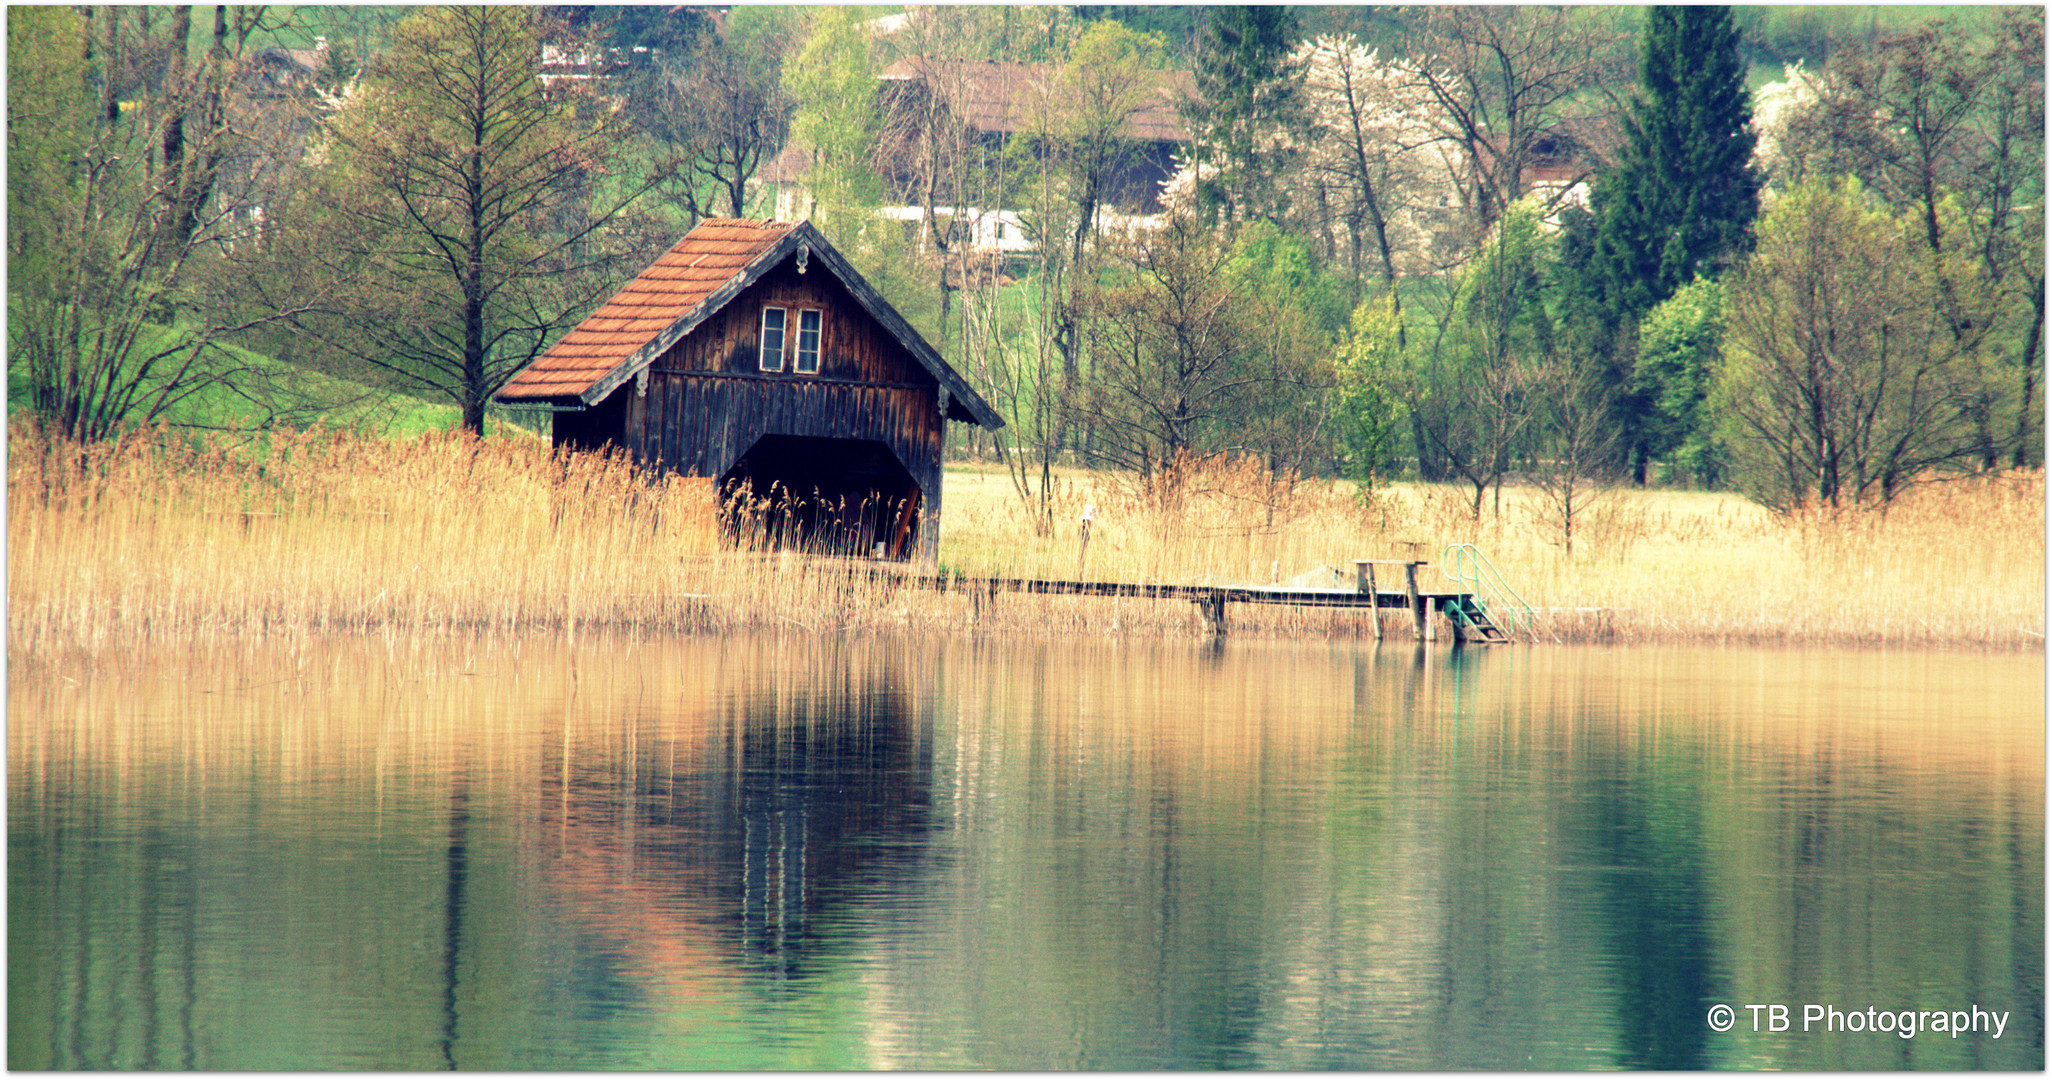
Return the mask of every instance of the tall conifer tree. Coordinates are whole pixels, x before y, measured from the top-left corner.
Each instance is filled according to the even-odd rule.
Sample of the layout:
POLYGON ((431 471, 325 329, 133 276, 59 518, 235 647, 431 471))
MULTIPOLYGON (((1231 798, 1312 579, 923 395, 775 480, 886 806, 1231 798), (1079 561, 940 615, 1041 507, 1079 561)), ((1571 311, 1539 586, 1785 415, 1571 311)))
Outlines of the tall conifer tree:
POLYGON ((1637 318, 1695 278, 1718 271, 1732 254, 1742 250, 1758 205, 1759 179, 1750 165, 1755 140, 1748 128, 1751 110, 1737 27, 1729 7, 1663 6, 1648 9, 1641 74, 1643 95, 1634 102, 1628 121, 1628 138, 1617 167, 1600 185, 1594 202, 1599 221, 1595 261, 1605 298, 1615 315, 1637 318))
POLYGON ((1286 67, 1287 57, 1296 44, 1299 24, 1294 9, 1286 6, 1221 6, 1211 8, 1194 57, 1197 98, 1184 106, 1198 143, 1208 149, 1209 166, 1201 169, 1198 194, 1205 207, 1229 220, 1280 215, 1282 198, 1274 178, 1288 167, 1281 159, 1287 151, 1270 137, 1294 124, 1295 84, 1286 67))
POLYGON ((1600 367, 1611 373, 1604 390, 1621 436, 1617 444, 1635 483, 1645 483, 1649 458, 1670 448, 1661 437, 1657 404, 1666 393, 1653 372, 1637 371, 1631 352, 1632 327, 1652 309, 1699 276, 1713 276, 1746 248, 1758 205, 1759 177, 1750 165, 1755 139, 1748 127, 1751 109, 1736 23, 1729 7, 1663 6, 1647 9, 1640 91, 1627 118, 1627 140, 1614 170, 1600 180, 1593 198, 1594 234, 1576 291, 1585 298, 1590 340, 1611 355, 1600 367))

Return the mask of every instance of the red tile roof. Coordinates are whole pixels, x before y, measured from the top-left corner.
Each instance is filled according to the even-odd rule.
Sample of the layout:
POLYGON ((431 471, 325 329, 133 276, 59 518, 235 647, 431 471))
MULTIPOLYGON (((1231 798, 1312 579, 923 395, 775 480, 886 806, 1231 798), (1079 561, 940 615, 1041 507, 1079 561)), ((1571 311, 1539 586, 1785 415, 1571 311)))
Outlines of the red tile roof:
POLYGON ((506 402, 563 398, 583 394, 680 321, 711 313, 696 311, 720 286, 732 281, 794 228, 794 223, 740 219, 709 219, 700 223, 683 239, 537 359, 510 379, 493 397, 506 402))
POLYGON ((512 377, 492 397, 500 404, 571 408, 596 404, 787 258, 806 258, 835 277, 867 312, 940 382, 948 417, 997 430, 1005 422, 909 323, 887 303, 810 223, 711 218, 698 224, 685 238, 543 354, 512 377))

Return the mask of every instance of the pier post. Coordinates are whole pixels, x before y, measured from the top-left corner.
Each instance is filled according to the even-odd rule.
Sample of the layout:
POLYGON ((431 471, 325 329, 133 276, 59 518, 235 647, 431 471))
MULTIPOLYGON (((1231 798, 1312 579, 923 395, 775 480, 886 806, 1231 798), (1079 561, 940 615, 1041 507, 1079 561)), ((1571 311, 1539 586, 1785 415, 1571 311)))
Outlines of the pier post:
POLYGON ((1379 612, 1379 594, 1373 560, 1358 560, 1354 561, 1357 573, 1356 587, 1358 592, 1367 594, 1372 600, 1369 607, 1374 637, 1379 641, 1384 637, 1379 612))
POLYGON ((1407 594, 1414 627, 1414 637, 1419 640, 1431 640, 1424 599, 1419 594, 1417 579, 1417 569, 1422 563, 1413 561, 1405 563, 1407 594))
POLYGON ((1226 595, 1224 589, 1213 589, 1205 596, 1193 601, 1203 612, 1213 636, 1224 636, 1227 630, 1225 615, 1226 595))

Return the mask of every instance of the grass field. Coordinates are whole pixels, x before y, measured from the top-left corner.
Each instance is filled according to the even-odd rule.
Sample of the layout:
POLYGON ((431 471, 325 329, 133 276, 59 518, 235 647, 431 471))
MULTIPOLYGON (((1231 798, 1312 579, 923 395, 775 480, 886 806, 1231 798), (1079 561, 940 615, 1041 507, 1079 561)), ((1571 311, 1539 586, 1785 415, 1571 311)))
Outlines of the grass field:
MULTIPOLYGON (((278 427, 305 428, 317 422, 325 427, 393 437, 407 437, 456 429, 462 416, 457 405, 426 400, 414 396, 378 390, 228 344, 220 344, 208 356, 209 369, 226 375, 214 381, 195 380, 195 392, 179 396, 158 419, 175 427, 226 432, 260 432, 278 427)), ((26 406, 28 378, 18 360, 8 371, 9 412, 26 406)), ((488 413, 488 427, 495 428, 512 414, 492 407, 488 413)), ((146 337, 139 352, 156 347, 158 342, 146 337)), ((153 392, 160 383, 145 380, 145 389, 153 392)))
MULTIPOLYGON (((846 562, 723 547, 706 481, 645 486, 621 460, 552 457, 542 440, 513 436, 480 440, 439 432, 395 440, 319 429, 244 444, 155 433, 88 448, 56 441, 20 420, 10 430, 8 469, 9 648, 15 654, 159 639, 321 633, 646 632, 780 626, 817 632, 870 631, 1182 635, 1206 632, 1188 603, 1009 595, 979 606, 965 595, 905 589, 846 562)), ((1616 492, 1586 512, 1570 556, 1534 492, 1513 488, 1477 523, 1457 490, 1400 484, 1364 505, 1349 488, 1320 481, 1278 486, 1252 468, 1193 470, 1177 498, 1143 498, 1116 477, 1071 470, 1058 477, 1052 529, 1036 530, 1001 467, 969 464, 947 471, 940 551, 942 571, 963 575, 1077 577, 1077 519, 1086 504, 1099 508, 1081 575, 1087 579, 1201 584, 1268 583, 1376 557, 1437 560, 1446 543, 1472 541, 1488 552, 1511 585, 1539 611, 1539 641, 1701 641, 2042 648, 2044 628, 2044 481, 2038 471, 1919 488, 1886 513, 1783 521, 1734 495, 1669 491, 1616 492)), ((1370 635, 1365 613, 1240 605, 1229 610, 1234 635, 1370 635)), ((1385 626, 1401 639, 1410 629, 1393 611, 1385 626)))

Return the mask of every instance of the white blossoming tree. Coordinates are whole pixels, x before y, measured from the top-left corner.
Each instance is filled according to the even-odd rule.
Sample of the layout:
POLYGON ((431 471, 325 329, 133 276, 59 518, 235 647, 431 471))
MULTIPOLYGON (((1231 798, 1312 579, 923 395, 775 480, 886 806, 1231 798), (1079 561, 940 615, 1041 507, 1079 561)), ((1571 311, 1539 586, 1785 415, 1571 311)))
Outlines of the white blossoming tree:
POLYGON ((1325 207, 1324 225, 1350 248, 1357 274, 1365 255, 1375 261, 1385 282, 1393 284, 1398 274, 1419 269, 1431 237, 1434 211, 1444 206, 1451 179, 1431 118, 1432 101, 1411 66, 1400 61, 1385 61, 1373 50, 1349 36, 1319 38, 1302 43, 1290 58, 1303 75, 1302 98, 1308 126, 1302 131, 1305 196, 1300 203, 1325 207))
POLYGON ((1759 170, 1768 186, 1778 188, 1785 187, 1791 166, 1788 155, 1791 126, 1820 104, 1820 100, 1813 76, 1803 70, 1802 62, 1784 65, 1784 80, 1763 85, 1754 93, 1752 125, 1756 138, 1753 164, 1759 170))

